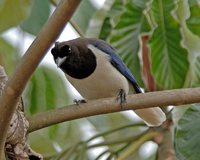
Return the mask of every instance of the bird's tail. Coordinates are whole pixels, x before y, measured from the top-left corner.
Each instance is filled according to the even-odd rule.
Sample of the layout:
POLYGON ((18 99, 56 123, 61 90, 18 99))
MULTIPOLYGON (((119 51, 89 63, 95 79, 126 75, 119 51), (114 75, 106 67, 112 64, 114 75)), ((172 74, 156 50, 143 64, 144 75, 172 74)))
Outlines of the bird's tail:
POLYGON ((158 107, 154 107, 156 108, 140 109, 134 111, 139 117, 143 119, 148 126, 159 126, 166 120, 166 116, 164 112, 158 107))
MULTIPOLYGON (((166 116, 164 112, 158 107, 153 107, 155 108, 142 109, 134 110, 134 111, 139 117, 143 119, 148 126, 159 126, 166 120, 166 116)), ((135 83, 133 86, 133 87, 129 87, 130 91, 129 89, 129 94, 134 93, 138 94, 139 93, 143 93, 143 92, 136 82, 135 83)), ((131 84, 129 85, 131 86, 131 84)))

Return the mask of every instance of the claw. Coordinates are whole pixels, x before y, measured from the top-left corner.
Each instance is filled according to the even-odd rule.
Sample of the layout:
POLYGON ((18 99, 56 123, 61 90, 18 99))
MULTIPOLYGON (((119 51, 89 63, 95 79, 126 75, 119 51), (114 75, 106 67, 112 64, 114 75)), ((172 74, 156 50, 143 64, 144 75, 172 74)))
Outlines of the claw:
POLYGON ((80 105, 81 103, 85 103, 88 102, 84 99, 79 100, 75 99, 73 101, 76 105, 80 105))
POLYGON ((120 101, 121 108, 123 108, 123 105, 126 101, 126 94, 124 90, 122 89, 120 89, 120 90, 117 97, 117 101, 120 101))

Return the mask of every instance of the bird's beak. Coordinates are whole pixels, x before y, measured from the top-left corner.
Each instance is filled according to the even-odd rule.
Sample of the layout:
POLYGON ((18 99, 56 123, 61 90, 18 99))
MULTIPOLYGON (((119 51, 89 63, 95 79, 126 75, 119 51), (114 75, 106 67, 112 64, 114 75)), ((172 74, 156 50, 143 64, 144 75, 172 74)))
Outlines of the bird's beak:
POLYGON ((57 67, 59 67, 63 64, 67 57, 59 58, 59 56, 56 60, 57 67))

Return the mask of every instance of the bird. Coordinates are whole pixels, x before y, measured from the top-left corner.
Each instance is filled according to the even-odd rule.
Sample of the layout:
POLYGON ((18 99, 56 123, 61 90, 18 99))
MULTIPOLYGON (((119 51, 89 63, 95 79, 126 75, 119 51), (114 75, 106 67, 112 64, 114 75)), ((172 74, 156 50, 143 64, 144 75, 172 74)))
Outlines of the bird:
MULTIPOLYGON (((113 47, 103 40, 94 38, 78 38, 67 41, 59 42, 55 42, 55 46, 51 49, 51 53, 56 64, 64 73, 66 78, 74 87, 80 94, 84 99, 89 100, 112 97, 117 97, 121 96, 122 104, 128 94, 139 93, 143 93, 141 89, 130 71, 119 57, 113 47)), ((166 116, 164 112, 158 107, 143 109, 133 110, 139 117, 143 119, 146 124, 151 127, 154 126, 159 126, 166 120, 166 116)))

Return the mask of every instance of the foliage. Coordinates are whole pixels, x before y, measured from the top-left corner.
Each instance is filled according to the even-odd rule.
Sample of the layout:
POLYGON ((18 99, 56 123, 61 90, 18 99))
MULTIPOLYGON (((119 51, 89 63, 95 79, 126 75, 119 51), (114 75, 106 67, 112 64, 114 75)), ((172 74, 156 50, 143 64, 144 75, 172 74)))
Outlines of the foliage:
POLYGON ((56 70, 51 68, 52 67, 44 66, 40 66, 36 71, 29 82, 28 86, 29 86, 25 91, 25 101, 26 105, 30 107, 29 110, 27 107, 27 113, 32 114, 38 113, 38 112, 42 111, 46 111, 51 109, 55 109, 56 106, 64 106, 64 105, 69 103, 70 94, 69 94, 65 88, 63 88, 64 81, 57 72, 56 70), (54 86, 56 81, 56 87, 54 86))
POLYGON ((166 1, 154 0, 152 4, 152 12, 156 25, 157 25, 154 30, 149 42, 151 50, 152 68, 152 72, 158 85, 166 89, 179 88, 183 86, 184 82, 188 69, 189 65, 188 66, 187 51, 181 45, 181 39, 180 27, 177 21, 173 17, 170 13, 174 9, 175 5, 174 5, 173 1, 167 0, 166 1))
POLYGON ((21 25, 21 28, 25 31, 30 33, 34 35, 38 35, 37 34, 40 30, 43 25, 44 25, 48 18, 50 13, 50 5, 48 0, 44 0, 42 1, 38 0, 34 0, 30 15, 21 25), (38 18, 39 17, 41 18, 38 18))
POLYGON ((0 5, 0 21, 3 22, 0 26, 0 32, 2 32, 21 23, 21 22, 29 16, 32 4, 31 0, 19 0, 13 1, 7 0, 3 0, 0 5))
MULTIPOLYGON (((158 89, 169 89, 199 86, 200 82, 200 10, 200 6, 198 0, 135 0, 106 0, 104 6, 98 10, 90 0, 82 1, 71 22, 77 26, 82 33, 88 37, 95 37, 103 39, 109 42, 116 50, 125 63, 130 69, 141 86, 146 90, 148 89, 145 82, 146 80, 142 72, 145 66, 143 60, 142 45, 148 45, 149 49, 150 68, 145 68, 150 71, 158 89), (142 44, 141 36, 149 36, 149 44, 142 44)), ((154 136, 147 127, 133 119, 128 118, 126 114, 116 113, 115 114, 103 115, 65 123, 46 128, 30 134, 29 139, 30 143, 35 150, 43 154, 46 159, 106 159, 110 159, 124 156, 127 153, 126 159, 135 159, 140 160, 153 158, 156 159, 155 152, 146 157, 138 151, 146 141, 153 140, 154 136), (93 149, 103 147, 98 156, 93 149), (146 135, 153 135, 149 137, 145 140, 146 135), (88 127, 90 130, 86 131, 88 127)), ((6 40, 3 33, 12 27, 17 27, 20 32, 36 35, 40 30, 50 15, 50 9, 55 1, 39 0, 28 1, 20 0, 2 0, 0 3, 0 31, 2 34, 0 38, 0 64, 4 66, 9 73, 12 72, 21 55, 18 47, 6 40)), ((72 100, 68 84, 65 84, 60 74, 53 68, 45 65, 38 68, 32 77, 24 93, 25 105, 27 114, 31 115, 38 112, 44 111, 69 104, 72 100)), ((194 160, 199 159, 198 149, 200 145, 199 138, 199 104, 188 105, 183 109, 181 107, 176 110, 180 117, 175 121, 173 142, 176 154, 178 159, 189 159, 194 160)), ((23 43, 23 39, 18 41, 23 43)))
POLYGON ((199 135, 200 126, 199 125, 200 118, 199 117, 199 112, 200 108, 199 104, 193 104, 195 105, 190 105, 190 106, 185 112, 178 122, 175 132, 176 139, 174 142, 177 155, 177 159, 181 160, 184 159, 188 159, 192 160, 199 159, 200 157, 199 153, 198 155, 199 150, 198 145, 200 144, 199 135))

